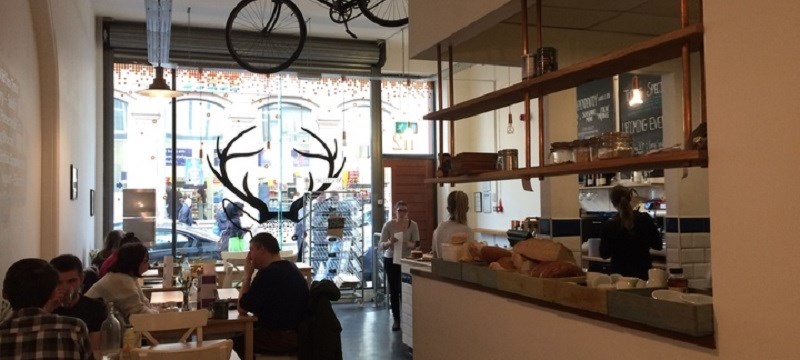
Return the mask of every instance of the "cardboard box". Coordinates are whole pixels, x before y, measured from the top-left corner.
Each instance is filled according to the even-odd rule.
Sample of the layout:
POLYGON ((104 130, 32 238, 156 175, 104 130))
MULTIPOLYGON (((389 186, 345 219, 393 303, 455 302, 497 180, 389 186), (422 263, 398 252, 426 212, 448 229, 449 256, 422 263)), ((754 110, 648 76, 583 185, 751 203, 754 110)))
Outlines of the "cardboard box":
POLYGON ((712 304, 698 305, 687 303, 653 299, 650 295, 654 289, 636 289, 608 291, 608 315, 612 317, 636 322, 659 328, 696 336, 704 336, 713 334, 714 330, 713 308, 712 304))
POLYGON ((461 271, 462 280, 465 281, 481 285, 488 288, 497 289, 497 275, 498 271, 490 269, 486 263, 468 263, 461 263, 462 267, 462 273, 461 271))
POLYGON ((431 272, 435 274, 443 277, 452 279, 457 280, 462 280, 462 268, 461 263, 457 262, 452 262, 437 258, 433 258, 431 262, 431 272))

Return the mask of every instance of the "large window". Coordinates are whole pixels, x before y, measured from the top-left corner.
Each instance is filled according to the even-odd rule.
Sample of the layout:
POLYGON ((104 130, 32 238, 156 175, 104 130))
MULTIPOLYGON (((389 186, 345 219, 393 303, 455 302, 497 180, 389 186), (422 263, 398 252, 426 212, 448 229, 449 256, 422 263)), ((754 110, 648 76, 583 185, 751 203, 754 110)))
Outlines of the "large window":
MULTIPOLYGON (((329 190, 349 190, 368 191, 371 187, 371 153, 370 80, 335 77, 302 79, 292 74, 273 74, 269 76, 235 71, 203 70, 177 70, 177 88, 186 94, 176 100, 176 134, 172 134, 172 100, 141 97, 137 93, 153 76, 152 68, 139 65, 114 64, 115 94, 125 94, 115 101, 115 158, 114 162, 115 226, 121 227, 122 189, 155 189, 156 211, 153 251, 163 252, 167 235, 171 230, 171 213, 177 214, 179 235, 178 252, 193 257, 219 257, 219 252, 211 247, 219 240, 216 217, 227 201, 242 201, 246 213, 241 220, 242 227, 264 226, 279 238, 285 248, 294 249, 294 223, 283 218, 280 212, 289 210, 292 203, 324 183, 330 183, 329 190), (333 165, 336 169, 344 162, 339 178, 329 178, 329 163, 315 156, 326 154, 325 145, 331 150, 338 149, 333 165), (255 209, 258 203, 268 204, 267 211, 278 215, 261 226, 258 220, 266 217, 255 209), (171 208, 173 187, 177 193, 175 210, 171 208), (176 140, 176 149, 172 149, 173 135, 176 140), (181 251, 181 249, 203 249, 199 251, 181 251)), ((389 147, 390 152, 408 154, 432 154, 431 123, 418 121, 429 109, 431 91, 427 83, 386 81, 382 83, 384 144, 401 135, 400 148, 389 147)))

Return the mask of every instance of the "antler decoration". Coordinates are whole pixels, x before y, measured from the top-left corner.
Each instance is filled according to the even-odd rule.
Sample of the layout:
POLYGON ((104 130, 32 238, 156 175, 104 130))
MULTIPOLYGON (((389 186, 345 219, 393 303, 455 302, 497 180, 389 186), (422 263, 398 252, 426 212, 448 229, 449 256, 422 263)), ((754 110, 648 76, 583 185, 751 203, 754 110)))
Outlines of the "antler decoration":
MULTIPOLYGON (((259 212, 257 219, 227 198, 223 199, 223 208, 229 218, 233 215, 227 213, 226 203, 232 203, 249 218, 261 224, 275 218, 279 215, 296 223, 302 219, 299 214, 304 205, 304 198, 300 197, 292 202, 289 211, 280 211, 276 212, 270 211, 266 203, 253 194, 246 184, 250 172, 246 172, 242 180, 242 186, 238 189, 229 176, 227 166, 230 159, 257 156, 264 148, 253 151, 240 153, 230 153, 232 145, 246 134, 256 127, 252 126, 241 132, 227 143, 224 149, 220 150, 220 137, 217 137, 216 152, 220 162, 219 171, 214 167, 210 156, 206 157, 210 169, 223 185, 240 199, 255 209, 259 212)), ((338 141, 334 139, 334 149, 332 153, 329 147, 321 138, 311 131, 305 128, 300 128, 319 142, 325 151, 325 154, 317 154, 294 149, 299 154, 305 157, 324 160, 328 163, 328 178, 335 178, 340 175, 346 161, 346 157, 342 157, 342 163, 335 172, 335 162, 338 157, 338 141)), ((331 182, 325 182, 318 188, 314 190, 314 181, 310 171, 308 191, 311 192, 311 201, 331 186, 331 182)))

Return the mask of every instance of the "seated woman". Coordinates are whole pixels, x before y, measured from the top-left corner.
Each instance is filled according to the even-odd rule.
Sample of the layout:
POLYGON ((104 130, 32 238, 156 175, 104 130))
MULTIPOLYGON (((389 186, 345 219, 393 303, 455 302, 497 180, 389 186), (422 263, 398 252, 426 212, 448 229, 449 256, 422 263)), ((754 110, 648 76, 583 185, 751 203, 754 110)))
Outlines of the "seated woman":
POLYGON ((466 193, 462 191, 455 190, 448 195, 447 202, 447 210, 450 216, 449 219, 439 224, 434 231, 432 241, 432 249, 436 254, 437 257, 442 258, 442 244, 451 242, 451 237, 456 236, 463 237, 469 240, 474 238, 473 232, 467 224, 467 212, 469 208, 469 199, 466 193))
POLYGON ((116 263, 118 256, 117 252, 120 247, 126 244, 131 243, 141 243, 141 240, 134 236, 134 232, 123 233, 123 237, 119 240, 119 244, 115 250, 108 256, 102 264, 99 269, 99 274, 101 278, 106 275, 112 266, 116 263))
POLYGON ((103 277, 86 292, 85 296, 92 298, 101 298, 106 302, 113 302, 116 309, 127 319, 130 314, 143 313, 158 313, 156 309, 151 307, 148 299, 141 290, 137 280, 149 267, 149 258, 147 248, 139 242, 122 245, 117 253, 117 260, 107 275, 103 277))

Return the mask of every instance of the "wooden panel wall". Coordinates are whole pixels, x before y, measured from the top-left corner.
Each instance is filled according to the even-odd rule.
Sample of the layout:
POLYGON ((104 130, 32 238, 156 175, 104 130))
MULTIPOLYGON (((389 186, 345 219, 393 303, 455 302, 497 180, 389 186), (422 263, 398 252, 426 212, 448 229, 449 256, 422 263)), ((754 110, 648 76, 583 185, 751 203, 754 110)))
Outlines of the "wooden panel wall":
MULTIPOLYGON (((424 184, 423 179, 435 177, 434 159, 404 158, 383 158, 384 167, 391 167, 392 201, 405 200, 408 204, 410 218, 419 224, 421 249, 425 252, 430 251, 432 233, 436 226, 436 209, 435 184, 424 184)), ((394 203, 390 207, 393 216, 394 203)))

